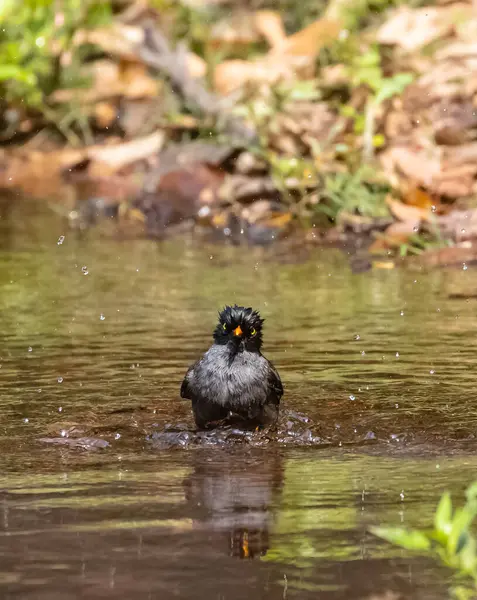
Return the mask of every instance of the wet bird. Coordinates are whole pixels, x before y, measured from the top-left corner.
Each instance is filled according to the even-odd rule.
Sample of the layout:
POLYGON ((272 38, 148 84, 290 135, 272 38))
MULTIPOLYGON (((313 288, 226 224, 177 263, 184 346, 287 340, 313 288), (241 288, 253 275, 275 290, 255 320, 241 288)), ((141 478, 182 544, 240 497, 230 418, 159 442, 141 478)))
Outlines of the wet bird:
POLYGON ((280 400, 283 394, 283 387, 279 374, 272 364, 261 353, 263 320, 258 312, 252 309, 235 305, 226 307, 219 315, 219 321, 213 333, 214 343, 209 349, 187 372, 181 387, 181 397, 192 401, 192 407, 196 424, 200 429, 208 429, 227 422, 242 422, 245 426, 260 427, 275 423, 278 417, 280 400))

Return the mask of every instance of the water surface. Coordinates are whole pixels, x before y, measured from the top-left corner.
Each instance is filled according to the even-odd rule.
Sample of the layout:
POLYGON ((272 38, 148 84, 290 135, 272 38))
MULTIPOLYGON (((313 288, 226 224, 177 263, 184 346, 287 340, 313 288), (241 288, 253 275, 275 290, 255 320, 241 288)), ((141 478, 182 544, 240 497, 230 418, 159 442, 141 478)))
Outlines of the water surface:
POLYGON ((447 598, 448 573, 429 561, 383 544, 367 532, 372 524, 427 526, 440 493, 450 487, 458 496, 476 473, 474 365, 476 354, 476 299, 452 299, 451 294, 476 294, 474 268, 424 272, 399 269, 352 275, 345 252, 314 249, 306 260, 295 260, 283 250, 210 245, 183 238, 161 242, 120 239, 109 230, 70 233, 62 219, 38 204, 28 205, 20 199, 3 203, 0 212, 0 542, 0 596, 5 598, 60 599, 79 598, 305 598, 398 598, 447 598), (185 447, 158 443, 165 430, 194 430, 189 404, 178 397, 181 380, 189 364, 209 346, 218 308, 232 302, 257 307, 266 318, 265 353, 277 365, 285 385, 284 409, 293 423, 289 437, 268 441, 197 440, 185 447), (311 419, 305 425, 293 420, 296 412, 311 419), (66 444, 44 443, 46 437, 66 444), (79 448, 66 445, 79 438, 79 448))

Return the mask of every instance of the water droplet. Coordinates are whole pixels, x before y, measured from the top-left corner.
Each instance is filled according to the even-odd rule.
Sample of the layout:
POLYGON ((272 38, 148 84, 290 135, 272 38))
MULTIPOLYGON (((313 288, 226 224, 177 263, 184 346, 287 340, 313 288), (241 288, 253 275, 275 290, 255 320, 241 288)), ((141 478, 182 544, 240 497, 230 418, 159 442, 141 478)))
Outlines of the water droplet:
POLYGON ((419 228, 418 226, 414 226, 413 228, 413 232, 418 232, 419 228))
POLYGON ((115 440, 117 440, 121 438, 121 434, 120 433, 116 433, 115 436, 115 440))
POLYGON ((60 435, 61 433, 61 437, 67 437, 67 431, 63 429, 62 431, 61 429, 60 435))
POLYGON ((363 351, 361 351, 361 355, 364 356, 366 355, 366 353, 363 349, 363 351))
POLYGON ((243 227, 240 231, 240 235, 241 233, 243 236, 244 232, 244 230, 243 227))
POLYGON ((400 316, 404 316, 404 312, 402 309, 400 312, 400 316))
POLYGON ((82 268, 82 272, 84 275, 88 275, 89 273, 88 268, 87 266, 83 266, 82 268))
POLYGON ((466 233, 466 230, 465 229, 461 229, 461 233, 464 234, 466 233))
POLYGON ((63 377, 59 376, 57 379, 58 383, 60 383, 60 385, 63 381, 63 377))
POLYGON ((435 370, 432 369, 428 372, 432 375, 435 374, 435 370))
POLYGON ((401 501, 403 501, 405 497, 404 490, 401 490, 400 497, 401 501))
POLYGON ((58 407, 58 412, 60 412, 60 414, 63 410, 63 407, 59 406, 61 407, 58 407))
POLYGON ((395 403, 395 408, 399 408, 399 404, 397 403, 395 403))
POLYGON ((65 239, 65 237, 66 236, 62 235, 58 238, 57 245, 62 245, 65 239))
POLYGON ((32 352, 33 350, 33 349, 30 345, 28 348, 28 352, 32 352))
POLYGON ((103 313, 101 313, 100 316, 100 320, 103 321, 105 320, 105 317, 103 313))
POLYGON ((210 255, 209 258, 211 261, 213 259, 213 255, 210 255))
POLYGON ((396 356, 395 354, 396 358, 397 358, 401 357, 400 356, 399 352, 396 352, 396 356))
POLYGON ((431 206, 431 210, 434 214, 436 211, 437 210, 435 205, 433 205, 431 206))
POLYGON ((350 400, 353 401, 356 399, 354 395, 351 394, 349 397, 350 400))
POLYGON ((469 267, 465 264, 467 263, 463 263, 463 266, 462 268, 465 272, 468 268, 469 267))
POLYGON ((356 341, 360 340, 360 335, 358 334, 356 334, 354 338, 356 341))
POLYGON ((29 423, 29 419, 27 418, 25 418, 23 419, 24 423, 29 423))

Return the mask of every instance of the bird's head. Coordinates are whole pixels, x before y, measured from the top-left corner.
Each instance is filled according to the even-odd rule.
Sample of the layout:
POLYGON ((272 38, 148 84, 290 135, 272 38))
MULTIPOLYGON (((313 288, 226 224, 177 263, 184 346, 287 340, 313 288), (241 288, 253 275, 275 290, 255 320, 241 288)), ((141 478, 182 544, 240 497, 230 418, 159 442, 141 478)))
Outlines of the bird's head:
POLYGON ((229 345, 237 350, 244 349, 251 351, 259 351, 262 344, 262 327, 264 320, 260 316, 259 312, 252 309, 235 305, 233 306, 226 306, 219 314, 219 321, 214 331, 213 336, 216 344, 223 345, 229 345))

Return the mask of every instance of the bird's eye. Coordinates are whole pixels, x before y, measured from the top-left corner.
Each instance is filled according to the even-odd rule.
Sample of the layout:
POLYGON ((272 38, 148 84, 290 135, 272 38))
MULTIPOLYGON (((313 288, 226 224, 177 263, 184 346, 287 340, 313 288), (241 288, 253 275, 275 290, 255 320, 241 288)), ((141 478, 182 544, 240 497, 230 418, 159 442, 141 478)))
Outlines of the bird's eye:
POLYGON ((224 331, 227 331, 227 325, 225 322, 222 327, 224 331))
POLYGON ((255 336, 257 332, 256 329, 252 327, 250 331, 250 335, 253 336, 255 336))

